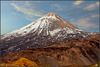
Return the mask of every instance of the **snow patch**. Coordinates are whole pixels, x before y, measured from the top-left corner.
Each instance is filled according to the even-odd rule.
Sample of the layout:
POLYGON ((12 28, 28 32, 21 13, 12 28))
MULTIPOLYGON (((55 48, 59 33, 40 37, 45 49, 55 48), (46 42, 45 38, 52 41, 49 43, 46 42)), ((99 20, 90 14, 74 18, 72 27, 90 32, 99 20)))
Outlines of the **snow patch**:
POLYGON ((49 34, 53 36, 60 31, 62 30, 60 29, 56 29, 52 31, 48 31, 51 33, 49 34))

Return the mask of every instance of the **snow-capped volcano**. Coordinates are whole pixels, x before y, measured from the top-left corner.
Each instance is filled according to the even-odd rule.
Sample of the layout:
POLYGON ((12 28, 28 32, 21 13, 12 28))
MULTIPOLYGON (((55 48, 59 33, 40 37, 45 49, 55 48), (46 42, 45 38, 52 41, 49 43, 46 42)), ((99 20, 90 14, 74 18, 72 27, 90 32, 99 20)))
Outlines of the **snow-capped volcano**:
POLYGON ((4 56, 9 53, 12 52, 18 51, 21 50, 26 49, 30 48, 28 49, 38 48, 48 45, 55 42, 58 42, 70 39, 76 39, 85 37, 89 35, 94 34, 92 33, 86 32, 81 30, 68 22, 63 19, 58 15, 53 13, 49 13, 45 15, 41 18, 40 18, 33 22, 19 29, 5 34, 1 36, 1 50, 2 56, 4 56))
POLYGON ((73 34, 75 29, 78 30, 78 28, 68 22, 63 19, 58 15, 53 13, 49 13, 47 14, 41 18, 29 24, 28 25, 21 28, 12 32, 6 34, 2 36, 2 40, 3 39, 7 37, 14 36, 14 37, 23 36, 29 33, 33 33, 34 32, 39 35, 39 34, 43 32, 44 33, 43 35, 49 35, 53 36, 54 35, 58 32, 64 29, 68 29, 65 31, 69 31, 66 33, 72 33, 73 31, 73 34), (42 31, 46 31, 44 32, 42 31))

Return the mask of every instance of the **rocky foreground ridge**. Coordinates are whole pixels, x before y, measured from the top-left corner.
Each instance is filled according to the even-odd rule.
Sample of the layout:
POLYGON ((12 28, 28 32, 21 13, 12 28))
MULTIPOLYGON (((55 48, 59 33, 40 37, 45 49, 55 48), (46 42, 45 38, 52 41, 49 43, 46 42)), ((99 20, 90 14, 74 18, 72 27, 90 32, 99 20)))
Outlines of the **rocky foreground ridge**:
POLYGON ((7 63, 16 61, 22 57, 26 58, 38 64, 43 64, 51 66, 64 66, 73 65, 71 66, 75 65, 73 66, 78 65, 93 65, 98 63, 99 61, 99 42, 100 44, 99 39, 100 35, 99 34, 97 35, 92 35, 85 38, 79 39, 69 40, 65 40, 67 41, 55 43, 45 47, 41 48, 32 49, 28 49, 13 53, 8 54, 8 55, 1 59, 1 63, 7 63))

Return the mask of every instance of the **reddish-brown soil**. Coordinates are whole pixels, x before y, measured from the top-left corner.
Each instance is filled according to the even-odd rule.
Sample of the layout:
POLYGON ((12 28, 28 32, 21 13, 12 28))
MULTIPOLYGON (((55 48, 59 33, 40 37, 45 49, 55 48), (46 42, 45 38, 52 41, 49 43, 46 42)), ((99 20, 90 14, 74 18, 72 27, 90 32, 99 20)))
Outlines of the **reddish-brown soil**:
POLYGON ((60 66, 75 65, 90 65, 97 64, 99 61, 99 35, 92 35, 94 36, 90 36, 85 38, 74 40, 69 40, 62 42, 52 44, 48 46, 42 48, 32 49, 28 49, 13 53, 8 54, 8 55, 1 59, 1 63, 8 63, 10 61, 12 62, 17 60, 22 57, 26 58, 37 63, 44 64, 52 66, 60 66))

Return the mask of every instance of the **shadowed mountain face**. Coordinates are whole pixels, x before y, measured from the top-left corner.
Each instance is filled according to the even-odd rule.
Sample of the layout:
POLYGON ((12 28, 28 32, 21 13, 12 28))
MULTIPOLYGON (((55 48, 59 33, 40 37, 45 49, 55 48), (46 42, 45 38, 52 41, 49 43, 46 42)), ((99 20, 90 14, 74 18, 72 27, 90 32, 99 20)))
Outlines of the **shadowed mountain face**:
POLYGON ((49 13, 49 14, 43 16, 42 18, 38 19, 35 21, 19 29, 8 33, 1 36, 1 56, 3 57, 11 52, 14 52, 26 49, 33 49, 38 48, 49 45, 50 44, 57 42, 65 41, 67 40, 76 39, 83 38, 90 35, 95 34, 93 33, 92 33, 84 31, 81 30, 76 27, 63 19, 58 15, 53 13, 49 13))
POLYGON ((14 62, 15 61, 22 57, 24 57, 28 59, 37 63, 44 64, 52 66, 60 66, 77 65, 81 66, 79 65, 90 65, 97 64, 99 61, 99 39, 100 35, 91 35, 93 36, 89 36, 85 38, 79 39, 69 40, 62 42, 55 43, 42 48, 32 49, 28 49, 13 53, 8 54, 8 55, 3 58, 2 57, 1 63, 6 63, 4 62, 8 63, 10 61, 14 62))

